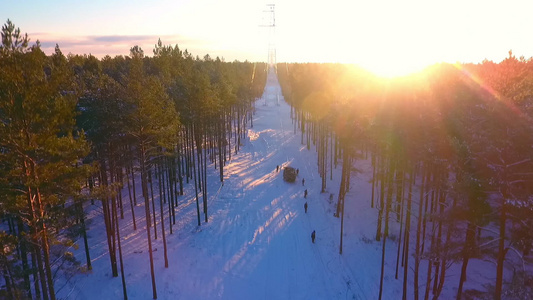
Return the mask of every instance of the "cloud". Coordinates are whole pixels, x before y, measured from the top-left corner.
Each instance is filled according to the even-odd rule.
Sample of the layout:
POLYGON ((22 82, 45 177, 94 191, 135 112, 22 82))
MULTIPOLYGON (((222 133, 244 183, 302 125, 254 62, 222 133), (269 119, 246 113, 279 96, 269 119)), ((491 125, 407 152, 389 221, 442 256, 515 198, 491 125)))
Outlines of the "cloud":
POLYGON ((153 35, 107 35, 103 36, 91 36, 87 38, 95 42, 110 43, 124 42, 141 41, 153 41, 155 38, 156 42, 158 37, 157 37, 153 35))
POLYGON ((58 44, 63 53, 82 54, 91 54, 98 57, 121 55, 128 55, 130 48, 136 45, 140 46, 149 56, 152 52, 152 49, 160 38, 164 45, 178 45, 182 50, 189 49, 200 49, 207 50, 215 48, 209 42, 184 36, 174 35, 115 35, 83 36, 57 36, 43 31, 38 33, 32 33, 28 34, 32 42, 39 40, 43 51, 48 54, 53 53, 56 44, 58 44))

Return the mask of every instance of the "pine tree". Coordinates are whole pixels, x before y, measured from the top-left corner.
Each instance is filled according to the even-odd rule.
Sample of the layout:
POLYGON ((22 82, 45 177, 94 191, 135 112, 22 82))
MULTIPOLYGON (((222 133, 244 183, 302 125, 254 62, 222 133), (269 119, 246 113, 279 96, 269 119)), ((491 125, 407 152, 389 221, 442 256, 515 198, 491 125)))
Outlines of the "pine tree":
POLYGON ((130 51, 131 55, 131 61, 130 70, 125 93, 126 101, 134 108, 126 115, 128 127, 127 134, 131 136, 135 141, 140 166, 142 193, 145 207, 147 232, 150 261, 150 266, 152 278, 153 298, 157 299, 153 261, 152 244, 150 230, 151 224, 150 209, 150 205, 148 193, 148 175, 153 162, 154 156, 158 154, 157 147, 173 148, 173 144, 176 138, 178 121, 178 117, 175 110, 174 105, 169 99, 162 85, 156 78, 146 75, 143 66, 143 59, 144 55, 142 49, 135 45, 130 51))
POLYGON ((39 43, 27 49, 28 36, 21 37, 18 29, 9 21, 2 28, 2 45, 0 51, 1 70, 0 77, 0 147, 2 151, 2 159, 11 163, 12 169, 8 172, 6 180, 19 210, 13 213, 20 216, 29 230, 29 235, 33 246, 31 251, 37 262, 38 275, 43 299, 55 299, 52 259, 50 249, 50 242, 69 242, 65 240, 56 240, 55 232, 59 232, 64 227, 62 223, 54 222, 55 213, 60 212, 57 208, 66 204, 72 196, 78 194, 88 169, 79 163, 88 153, 88 146, 83 135, 75 131, 76 86, 72 84, 65 58, 57 46, 53 55, 49 58, 40 50, 39 43))

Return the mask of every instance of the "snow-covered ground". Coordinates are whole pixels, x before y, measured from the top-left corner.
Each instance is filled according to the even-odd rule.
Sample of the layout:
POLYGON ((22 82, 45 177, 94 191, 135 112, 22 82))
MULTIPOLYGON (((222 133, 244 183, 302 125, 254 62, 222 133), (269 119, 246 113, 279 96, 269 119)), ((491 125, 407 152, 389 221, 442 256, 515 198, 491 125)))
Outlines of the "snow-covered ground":
MULTIPOLYGON (((310 150, 300 143, 300 133, 295 131, 290 116, 290 106, 284 102, 275 74, 271 73, 262 99, 257 101, 253 125, 241 150, 226 166, 224 184, 219 183, 217 171, 210 167, 209 183, 209 222, 197 227, 193 185, 187 185, 186 196, 180 196, 174 233, 170 236, 166 222, 169 268, 165 270, 159 223, 158 221, 158 239, 154 244, 154 253, 158 299, 377 299, 378 294, 381 258, 381 243, 375 242, 376 214, 370 206, 370 162, 362 160, 357 162, 357 168, 364 172, 352 175, 351 190, 347 196, 343 254, 339 255, 340 219, 333 216, 338 188, 340 168, 334 171, 334 179, 328 182, 328 192, 321 194, 314 147, 310 150), (290 166, 300 169, 298 179, 294 184, 283 182, 282 170, 276 171, 277 164, 281 167, 290 166), (312 244, 310 234, 316 229, 316 242, 312 244), (308 213, 304 213, 304 204, 307 200, 309 206, 308 213), (335 194, 334 201, 329 201, 330 193, 335 194), (310 194, 304 199, 305 188, 310 194), (305 186, 300 182, 305 177, 305 186)), ((67 284, 58 284, 58 296, 65 299, 117 299, 122 297, 121 277, 112 278, 101 210, 93 205, 92 224, 89 231, 93 269, 90 273, 75 276, 67 284)), ((133 232, 130 211, 125 212, 125 219, 120 221, 125 272, 129 299, 152 299, 152 292, 143 208, 141 204, 135 208, 138 230, 133 232)), ((383 299, 400 299, 403 281, 394 279, 397 242, 388 240, 383 299)), ((425 262, 421 262, 420 283, 425 284, 425 262)), ((447 285, 456 286, 458 276, 451 276, 447 285)), ((412 298, 412 271, 409 270, 409 292, 412 298)), ((81 246, 76 254, 83 263, 84 256, 81 246)), ((393 236, 397 231, 394 226, 390 229, 393 236)), ((127 191, 123 197, 127 202, 127 191)))

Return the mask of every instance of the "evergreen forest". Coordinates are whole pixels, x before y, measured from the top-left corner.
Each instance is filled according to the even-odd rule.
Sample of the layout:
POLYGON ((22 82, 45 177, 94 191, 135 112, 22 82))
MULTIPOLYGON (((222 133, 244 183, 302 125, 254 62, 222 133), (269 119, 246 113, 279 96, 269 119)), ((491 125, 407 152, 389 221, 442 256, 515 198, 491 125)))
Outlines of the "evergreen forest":
MULTIPOLYGON (((207 193, 204 188, 207 184, 207 167, 212 164, 219 172, 221 182, 224 177, 224 165, 239 148, 249 126, 255 98, 261 96, 266 78, 266 63, 227 62, 209 57, 198 58, 176 46, 166 46, 159 40, 151 57, 145 56, 143 50, 137 46, 132 47, 129 56, 106 57, 99 59, 90 55, 64 55, 57 45, 54 54, 47 56, 40 48, 39 41, 31 46, 28 38, 9 20, 2 28, 2 43, 0 49, 0 218, 6 226, 0 232, 0 268, 5 286, 0 295, 9 299, 56 299, 54 282, 57 276, 91 269, 91 258, 87 241, 86 207, 91 204, 100 206, 104 215, 111 272, 116 277, 120 274, 124 281, 119 223, 118 219, 131 218, 135 230, 146 230, 152 274, 154 279, 151 240, 173 233, 179 196, 183 194, 184 185, 193 183, 196 193, 197 225, 208 221, 207 193), (136 206, 140 200, 144 203, 146 224, 137 224, 135 215, 124 215, 124 206, 136 206), (158 207, 168 206, 168 218, 156 228, 154 190, 155 184, 160 194, 158 207), (80 237, 86 254, 86 261, 80 262, 75 260, 70 249, 80 237), (131 186, 142 186, 142 195, 137 195, 131 186), (121 190, 127 186, 129 193, 125 202, 121 190)), ((152 292, 157 299, 155 284, 152 292)), ((166 245, 164 255, 167 266, 166 245)))
MULTIPOLYGON (((108 267, 113 277, 121 277, 124 296, 127 300, 127 285, 122 256, 120 220, 127 219, 146 237, 150 265, 152 298, 158 298, 152 255, 162 256, 168 268, 167 250, 166 241, 180 217, 180 200, 186 186, 193 186, 196 209, 195 223, 200 227, 210 220, 207 189, 209 172, 215 172, 220 183, 225 180, 225 166, 246 142, 248 128, 252 128, 256 101, 262 96, 270 66, 261 62, 229 62, 206 55, 202 58, 158 40, 150 56, 137 46, 130 47, 130 55, 98 58, 88 54, 63 54, 58 44, 51 56, 42 52, 39 41, 34 42, 9 20, 2 27, 0 57, 0 299, 56 299, 57 280, 92 270, 92 258, 87 236, 92 226, 105 226, 108 267), (104 224, 87 224, 91 208, 97 207, 104 217, 104 224), (143 223, 139 222, 133 206, 144 205, 143 223), (151 241, 161 238, 164 248, 154 252, 151 241), (79 248, 86 259, 78 260, 72 253, 79 248)), ((322 190, 325 194, 337 168, 341 174, 340 187, 334 198, 339 226, 339 254, 343 254, 343 239, 359 238, 342 234, 346 203, 356 201, 368 203, 376 215, 374 242, 379 242, 382 260, 379 299, 387 276, 403 282, 402 299, 438 299, 446 285, 456 286, 456 299, 476 298, 462 290, 471 259, 482 259, 494 262, 496 273, 487 287, 491 299, 530 299, 533 295, 532 253, 533 229, 533 60, 515 57, 511 51, 503 62, 484 61, 478 64, 435 64, 416 74, 386 80, 353 65, 308 63, 279 63, 273 67, 279 79, 285 101, 290 105, 294 131, 301 133, 301 144, 315 152, 322 190), (353 165, 359 160, 371 161, 371 198, 347 197, 351 178, 361 172, 353 165), (394 257, 396 274, 385 274, 385 257, 394 257), (449 280, 447 272, 452 265, 460 265, 460 276, 449 280), (504 267, 513 269, 512 281, 505 283, 504 267), (387 242, 397 245, 394 253, 385 251, 387 242)))
MULTIPOLYGON (((457 286, 456 299, 461 299, 469 261, 473 258, 493 261, 497 271, 494 282, 490 284, 492 299, 529 299, 532 295, 531 257, 533 212, 533 61, 515 57, 510 50, 508 58, 499 63, 485 61, 479 64, 436 64, 417 74, 393 79, 379 78, 357 67, 337 64, 278 64, 278 74, 285 98, 293 109, 294 126, 302 132, 302 142, 309 150, 311 145, 316 145, 318 167, 324 192, 333 168, 343 168, 335 216, 343 218, 345 201, 365 201, 376 210, 377 220, 374 239, 382 243, 382 260, 379 299, 382 291, 385 255, 396 257, 396 271, 393 277, 404 281, 402 299, 412 299, 408 291, 408 276, 413 278, 414 299, 437 299, 446 283, 457 286), (352 167, 356 160, 372 160, 371 199, 349 199, 344 196, 350 189, 350 176, 359 172, 352 167), (513 265, 513 284, 503 293, 504 263, 513 265), (453 264, 461 264, 459 282, 447 282, 446 270, 453 264), (385 244, 392 235, 397 245, 396 253, 385 253, 385 244), (422 263, 427 266, 425 275, 418 272, 422 263), (411 271, 410 259, 415 262, 411 271)), ((342 255, 343 228, 341 224, 340 251, 342 255)))

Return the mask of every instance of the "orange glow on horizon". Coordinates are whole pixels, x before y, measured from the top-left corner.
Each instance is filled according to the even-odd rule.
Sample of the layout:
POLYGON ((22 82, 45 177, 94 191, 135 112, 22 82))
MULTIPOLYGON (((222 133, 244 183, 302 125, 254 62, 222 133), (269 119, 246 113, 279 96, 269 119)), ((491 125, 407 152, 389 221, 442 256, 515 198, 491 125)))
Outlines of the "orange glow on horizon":
POLYGON ((390 62, 384 61, 382 62, 378 61, 373 63, 361 64, 362 68, 372 73, 378 77, 385 78, 391 78, 402 77, 412 75, 418 73, 422 71, 426 68, 432 64, 411 63, 403 61, 390 62))

